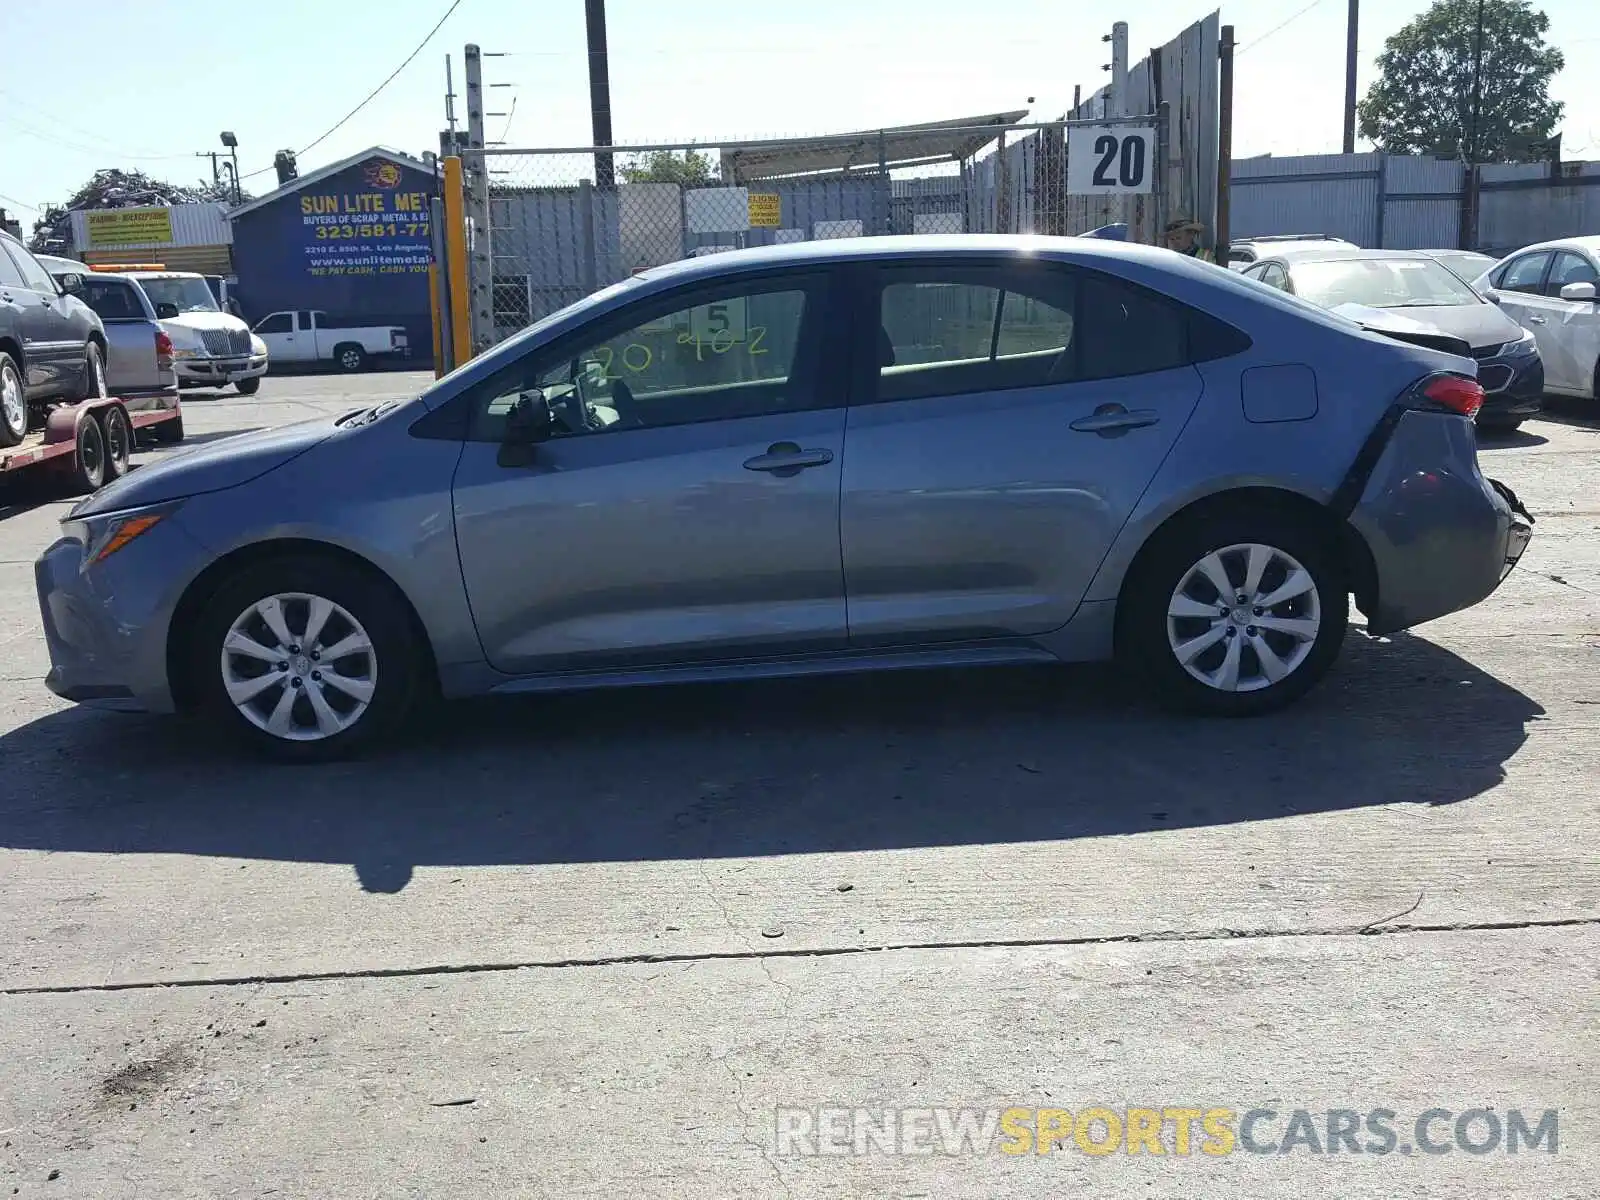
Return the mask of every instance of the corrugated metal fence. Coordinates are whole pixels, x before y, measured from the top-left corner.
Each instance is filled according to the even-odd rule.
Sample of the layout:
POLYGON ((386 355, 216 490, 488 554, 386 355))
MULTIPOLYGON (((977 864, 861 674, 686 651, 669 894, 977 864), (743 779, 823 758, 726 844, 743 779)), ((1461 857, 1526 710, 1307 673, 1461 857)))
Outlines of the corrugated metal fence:
MULTIPOLYGON (((1406 249, 1459 247, 1468 197, 1466 168, 1457 160, 1366 154, 1237 159, 1232 166, 1232 236, 1236 239, 1272 234, 1317 233, 1345 238, 1361 246, 1406 249)), ((1484 165, 1479 172, 1477 249, 1499 256, 1534 242, 1600 232, 1600 162, 1563 163, 1553 176, 1550 163, 1484 165)))

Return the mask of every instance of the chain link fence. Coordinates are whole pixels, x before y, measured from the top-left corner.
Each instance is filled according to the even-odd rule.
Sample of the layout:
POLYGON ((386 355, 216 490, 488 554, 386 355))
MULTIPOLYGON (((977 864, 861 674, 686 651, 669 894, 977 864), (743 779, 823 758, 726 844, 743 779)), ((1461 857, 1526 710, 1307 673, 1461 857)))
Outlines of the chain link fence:
MULTIPOLYGON (((747 247, 876 235, 1000 233, 1079 234, 1108 223, 1127 223, 1129 240, 1152 242, 1157 239, 1159 195, 1068 195, 1066 166, 1069 122, 1019 123, 1020 112, 976 123, 944 123, 815 138, 597 148, 468 151, 462 159, 476 203, 467 210, 486 213, 487 237, 473 230, 469 255, 472 275, 474 341, 481 349, 582 297, 654 265, 747 247)), ((1155 117, 1132 119, 1155 126, 1155 117)))

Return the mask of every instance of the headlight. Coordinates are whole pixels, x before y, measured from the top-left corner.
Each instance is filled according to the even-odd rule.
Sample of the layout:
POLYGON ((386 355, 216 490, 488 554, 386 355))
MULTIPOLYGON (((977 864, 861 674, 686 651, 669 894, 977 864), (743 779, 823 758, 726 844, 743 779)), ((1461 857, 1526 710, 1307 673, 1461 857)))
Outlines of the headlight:
POLYGON ((1496 356, 1513 356, 1530 354, 1536 351, 1537 343, 1535 335, 1530 331, 1526 331, 1517 339, 1503 344, 1496 352, 1496 356))
POLYGON ((252 333, 251 338, 251 351, 253 356, 263 356, 267 354, 267 347, 263 340, 252 333))
POLYGON ((181 501, 74 519, 71 511, 62 522, 63 532, 85 546, 85 566, 101 562, 157 526, 180 506, 181 501))

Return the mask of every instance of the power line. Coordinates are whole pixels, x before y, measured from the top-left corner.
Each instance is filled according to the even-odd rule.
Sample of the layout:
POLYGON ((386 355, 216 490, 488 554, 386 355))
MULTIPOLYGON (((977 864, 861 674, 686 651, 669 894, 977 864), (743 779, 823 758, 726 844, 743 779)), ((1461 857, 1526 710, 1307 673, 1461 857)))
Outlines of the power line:
MULTIPOLYGON (((319 145, 354 117, 384 90, 420 53, 459 7, 463 0, 453 0, 443 15, 411 53, 371 92, 330 128, 306 146, 295 152, 297 158, 319 145)), ((240 179, 250 179, 275 169, 271 166, 246 174, 240 179)))
MULTIPOLYGON (((0 95, 14 104, 52 123, 76 134, 104 144, 108 150, 116 150, 115 144, 94 131, 65 120, 9 91, 0 87, 0 95)), ((181 155, 159 154, 144 148, 137 153, 118 153, 118 157, 151 160, 186 157, 181 155)), ((81 149, 88 149, 69 142, 63 143, 81 149)), ((58 135, 48 134, 54 139, 58 135)), ((102 149, 95 153, 106 153, 102 149)))
POLYGON ((44 211, 34 206, 26 203, 4 194, 0 194, 0 200, 23 209, 37 213, 44 211))
POLYGON ((1242 53, 1266 40, 1321 4, 1323 0, 1312 0, 1312 1, 1266 32, 1235 51, 1235 56, 1242 53))

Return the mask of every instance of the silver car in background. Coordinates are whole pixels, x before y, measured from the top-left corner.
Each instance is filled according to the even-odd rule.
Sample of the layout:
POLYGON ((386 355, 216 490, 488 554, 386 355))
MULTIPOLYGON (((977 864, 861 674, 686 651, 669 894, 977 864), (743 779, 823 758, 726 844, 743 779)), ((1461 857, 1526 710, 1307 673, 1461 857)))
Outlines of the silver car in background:
POLYGON ((76 273, 82 280, 77 296, 102 318, 107 342, 106 376, 108 393, 133 401, 176 397, 178 388, 174 368, 172 342, 162 328, 153 303, 137 281, 122 275, 95 271, 88 264, 60 257, 41 255, 37 259, 57 281, 76 273))

